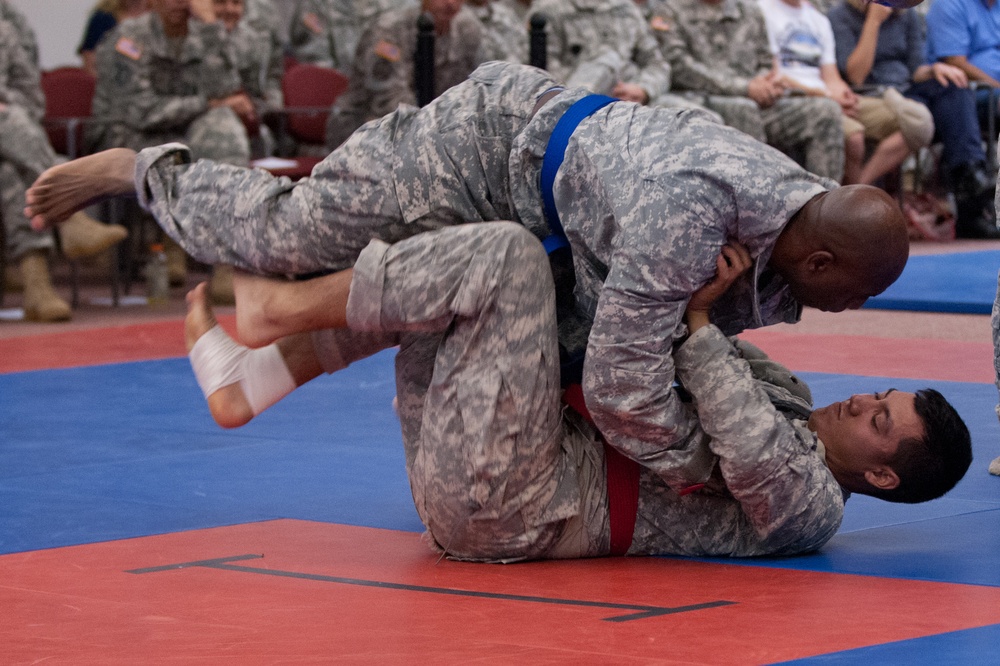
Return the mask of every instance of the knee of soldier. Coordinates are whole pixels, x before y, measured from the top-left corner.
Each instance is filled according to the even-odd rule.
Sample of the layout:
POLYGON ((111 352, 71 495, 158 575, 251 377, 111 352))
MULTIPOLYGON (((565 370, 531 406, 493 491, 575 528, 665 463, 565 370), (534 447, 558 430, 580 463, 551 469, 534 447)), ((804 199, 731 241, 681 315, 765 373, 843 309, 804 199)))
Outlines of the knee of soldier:
POLYGON ((547 253, 540 240, 522 225, 514 222, 500 222, 488 224, 495 236, 494 240, 503 262, 504 272, 514 271, 541 286, 546 278, 551 282, 551 270, 547 253))
POLYGON ((832 99, 823 97, 808 98, 812 103, 813 109, 810 115, 814 117, 817 122, 822 122, 839 125, 842 125, 843 112, 839 103, 832 99))

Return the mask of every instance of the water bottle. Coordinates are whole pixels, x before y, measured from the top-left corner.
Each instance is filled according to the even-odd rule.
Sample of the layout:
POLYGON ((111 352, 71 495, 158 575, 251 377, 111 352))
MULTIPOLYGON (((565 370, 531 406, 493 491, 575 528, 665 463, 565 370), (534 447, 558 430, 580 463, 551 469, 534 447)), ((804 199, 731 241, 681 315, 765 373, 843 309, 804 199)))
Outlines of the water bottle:
POLYGON ((157 307, 168 304, 170 294, 169 287, 169 280, 167 264, 167 257, 162 244, 152 244, 150 248, 150 257, 145 267, 147 305, 157 307))

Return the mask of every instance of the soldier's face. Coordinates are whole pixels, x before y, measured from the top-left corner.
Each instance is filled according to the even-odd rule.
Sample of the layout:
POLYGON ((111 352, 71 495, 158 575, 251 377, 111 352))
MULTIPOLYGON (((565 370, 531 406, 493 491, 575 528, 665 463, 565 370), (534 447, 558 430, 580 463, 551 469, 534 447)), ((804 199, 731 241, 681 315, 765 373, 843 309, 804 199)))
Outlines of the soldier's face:
POLYGON ((789 279, 789 287, 794 298, 803 305, 828 312, 840 312, 850 309, 859 309, 869 298, 882 292, 887 285, 877 288, 863 271, 852 270, 844 266, 831 267, 825 269, 805 271, 789 279))
POLYGON ((902 441, 910 438, 921 439, 925 434, 925 428, 915 409, 915 394, 890 389, 880 393, 854 395, 849 399, 814 410, 807 423, 826 447, 827 465, 842 484, 862 479, 866 471, 881 465, 887 465, 897 452, 902 441))
POLYGON ((185 26, 190 15, 190 0, 150 0, 151 9, 159 15, 165 26, 169 28, 174 28, 185 26))
POLYGON ((232 31, 242 18, 244 10, 244 0, 213 0, 216 16, 224 25, 227 31, 232 31))
POLYGON ((434 20, 437 34, 444 34, 449 31, 451 22, 460 10, 463 4, 462 0, 422 0, 422 6, 423 10, 431 15, 434 20))

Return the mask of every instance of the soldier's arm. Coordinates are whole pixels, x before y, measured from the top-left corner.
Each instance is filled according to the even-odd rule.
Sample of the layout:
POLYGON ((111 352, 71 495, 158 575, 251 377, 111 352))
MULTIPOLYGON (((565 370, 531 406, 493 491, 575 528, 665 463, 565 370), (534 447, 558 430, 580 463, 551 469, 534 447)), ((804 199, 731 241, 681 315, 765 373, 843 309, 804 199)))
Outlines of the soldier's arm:
POLYGON ((362 60, 360 70, 364 72, 363 87, 367 90, 369 100, 368 119, 382 116, 393 111, 401 104, 417 105, 414 84, 415 27, 405 32, 396 30, 391 22, 377 21, 361 40, 356 58, 362 60), (413 39, 407 39, 412 33, 413 39))
POLYGON ((660 41, 666 59, 671 67, 673 89, 695 91, 711 94, 737 96, 747 96, 750 78, 738 75, 727 63, 702 63, 695 58, 689 44, 689 40, 696 39, 696 35, 690 34, 683 21, 684 17, 668 6, 662 6, 660 20, 669 26, 669 30, 660 30, 660 41))
MULTIPOLYGON (((673 347, 687 332, 682 320, 690 295, 715 274, 715 258, 725 238, 701 219, 706 213, 654 184, 643 183, 634 215, 648 224, 629 224, 614 255, 610 259, 608 273, 600 294, 587 347, 583 378, 584 397, 595 422, 612 446, 657 474, 676 491, 706 480, 712 468, 711 461, 698 458, 706 452, 698 443, 704 437, 696 417, 672 387, 675 379, 673 347)), ((569 220, 577 211, 568 209, 559 213, 569 220)))
POLYGON ((7 104, 21 107, 36 121, 40 121, 44 114, 45 100, 41 87, 39 70, 27 51, 16 46, 16 37, 10 24, 4 23, 0 36, 0 43, 7 52, 7 67, 4 73, 5 78, 0 84, 0 100, 7 104))
POLYGON ((676 352, 677 376, 694 398, 701 426, 709 437, 708 446, 719 458, 719 466, 727 487, 754 528, 765 552, 802 552, 818 548, 831 538, 839 527, 844 499, 840 486, 815 450, 816 440, 800 421, 797 426, 778 412, 763 389, 753 378, 750 367, 724 335, 715 326, 706 326, 691 336, 676 352))
POLYGON ((328 67, 335 67, 331 30, 328 18, 325 14, 323 3, 316 0, 304 0, 299 6, 292 19, 289 30, 289 40, 292 53, 299 62, 328 67))
POLYGON ((639 37, 633 53, 633 62, 639 67, 637 76, 629 82, 639 85, 646 91, 649 99, 654 99, 669 92, 671 84, 671 68, 661 52, 657 41, 650 27, 645 21, 637 7, 632 4, 629 9, 630 13, 630 20, 636 23, 640 30, 639 37))

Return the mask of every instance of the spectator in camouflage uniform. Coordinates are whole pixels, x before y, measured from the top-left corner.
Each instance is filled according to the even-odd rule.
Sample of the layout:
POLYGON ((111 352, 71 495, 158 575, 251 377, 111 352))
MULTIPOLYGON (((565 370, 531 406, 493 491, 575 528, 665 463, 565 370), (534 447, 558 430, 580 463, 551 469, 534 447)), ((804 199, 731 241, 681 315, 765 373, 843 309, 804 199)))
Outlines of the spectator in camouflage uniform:
POLYGON ((293 57, 299 62, 334 68, 346 73, 351 70, 359 42, 363 33, 384 12, 412 4, 412 0, 303 0, 294 13, 290 28, 290 45, 293 57))
POLYGON ((235 56, 227 41, 224 26, 216 21, 212 4, 190 0, 152 0, 153 11, 141 17, 122 22, 97 50, 98 75, 92 112, 98 122, 89 136, 89 145, 95 149, 122 146, 136 149, 173 140, 187 140, 198 157, 245 166, 249 160, 249 146, 244 122, 252 123, 257 119, 253 104, 242 88, 235 56), (191 10, 197 6, 206 10, 196 14, 191 10))
POLYGON ((243 0, 214 0, 216 14, 225 27, 228 34, 229 45, 233 52, 243 89, 253 104, 256 122, 248 125, 253 154, 259 156, 269 155, 273 153, 274 139, 267 125, 262 124, 266 116, 282 110, 283 104, 282 78, 284 69, 283 49, 277 31, 270 29, 265 21, 252 21, 243 0))
POLYGON ((634 0, 537 0, 531 4, 531 15, 539 13, 547 17, 547 68, 555 78, 569 87, 582 86, 594 92, 644 104, 659 104, 658 99, 670 90, 670 69, 660 52, 655 39, 634 0))
MULTIPOLYGON (((99 46, 97 54, 97 83, 93 104, 94 123, 87 135, 88 146, 93 149, 122 146, 136 149, 173 140, 185 140, 198 157, 246 167, 250 159, 250 146, 247 127, 256 127, 259 121, 255 106, 243 88, 236 57, 222 24, 217 21, 212 0, 150 0, 151 11, 139 18, 123 21, 99 46)), ((184 256, 173 243, 167 243, 171 284, 183 284, 186 278, 186 262, 184 256)), ((231 279, 228 269, 218 269, 212 286, 213 298, 221 304, 231 299, 231 279)))
POLYGON ((785 97, 786 90, 775 71, 764 18, 755 0, 650 0, 651 26, 672 69, 673 89, 720 114, 726 123, 791 155, 802 158, 803 166, 814 173, 836 180, 842 177, 844 165, 844 140, 840 106, 830 98, 785 97))
POLYGON ((521 20, 527 21, 529 13, 531 9, 531 0, 496 0, 511 9, 521 20))
POLYGON ((434 19, 435 28, 434 57, 434 96, 465 80, 483 60, 484 29, 470 8, 465 6, 461 0, 423 0, 420 4, 384 13, 363 35, 349 79, 348 88, 335 102, 327 121, 327 147, 332 150, 341 144, 362 124, 394 111, 401 104, 416 104, 414 57, 418 33, 417 19, 424 12, 434 19))
MULTIPOLYGON (((875 187, 853 186, 830 190, 835 184, 807 172, 783 155, 740 132, 705 119, 701 114, 616 102, 583 119, 572 135, 551 191, 571 248, 576 279, 574 314, 561 322, 560 341, 570 358, 586 355, 581 384, 594 420, 614 446, 678 490, 707 481, 713 467, 703 450, 697 423, 671 387, 674 379, 673 344, 685 335, 682 317, 689 295, 713 275, 718 248, 731 237, 749 246, 757 264, 717 302, 713 320, 728 334, 781 321, 796 322, 804 304, 835 312, 856 307, 894 282, 905 264, 909 247, 905 222, 896 202, 875 187)), ((310 178, 293 183, 262 172, 191 160, 186 148, 175 144, 133 153, 122 151, 92 156, 45 174, 28 194, 36 225, 58 221, 80 204, 79 194, 134 194, 168 232, 202 261, 230 263, 261 274, 296 275, 349 268, 372 237, 391 242, 447 225, 500 220, 518 221, 542 239, 551 232, 542 212, 539 173, 552 129, 569 107, 590 94, 584 88, 545 93, 556 82, 542 71, 493 61, 422 109, 406 106, 378 121, 367 124, 315 168, 310 178)))
MULTIPOLYGON (((3 223, 4 248, 11 265, 19 266, 24 290, 23 309, 27 320, 49 322, 71 319, 71 307, 52 288, 47 258, 54 246, 52 233, 32 230, 24 213, 26 189, 42 172, 56 164, 58 159, 41 124, 45 106, 37 60, 37 51, 32 32, 21 33, 15 24, 0 20, 0 134, 4 138, 0 142, 0 217, 3 223)), ((60 230, 64 255, 72 259, 95 255, 113 246, 126 236, 125 229, 117 225, 102 225, 80 211, 68 222, 70 226, 60 230)))
POLYGON ((463 225, 421 234, 391 245, 375 240, 362 251, 353 269, 307 283, 252 280, 253 302, 238 302, 263 317, 285 321, 284 305, 303 306, 332 328, 281 340, 275 347, 252 350, 235 344, 215 323, 200 287, 190 296, 186 335, 193 369, 215 415, 247 409, 253 383, 270 384, 269 377, 244 375, 241 359, 271 356, 294 388, 325 371, 333 372, 355 359, 338 353, 353 335, 400 346, 396 357, 398 409, 413 500, 434 547, 454 558, 489 561, 629 555, 749 556, 798 554, 820 548, 839 528, 846 500, 853 491, 895 501, 923 501, 945 494, 964 474, 972 460, 969 432, 949 404, 934 390, 859 395, 814 411, 808 387, 753 346, 728 339, 708 320, 713 301, 753 261, 745 248, 725 246, 719 277, 692 295, 685 317, 691 334, 675 351, 679 380, 690 393, 706 437, 700 443, 714 470, 704 486, 682 497, 654 474, 620 458, 587 421, 560 401, 554 285, 544 249, 525 229, 509 223, 463 225))
POLYGON ((17 43, 26 51, 28 61, 36 67, 39 67, 39 53, 36 35, 27 18, 7 0, 0 0, 0 20, 9 23, 14 27, 14 37, 12 43, 17 43))
POLYGON ((517 14, 511 7, 498 0, 469 0, 465 3, 473 12, 484 28, 484 36, 482 46, 481 61, 498 60, 522 63, 528 63, 528 27, 525 19, 517 14))

